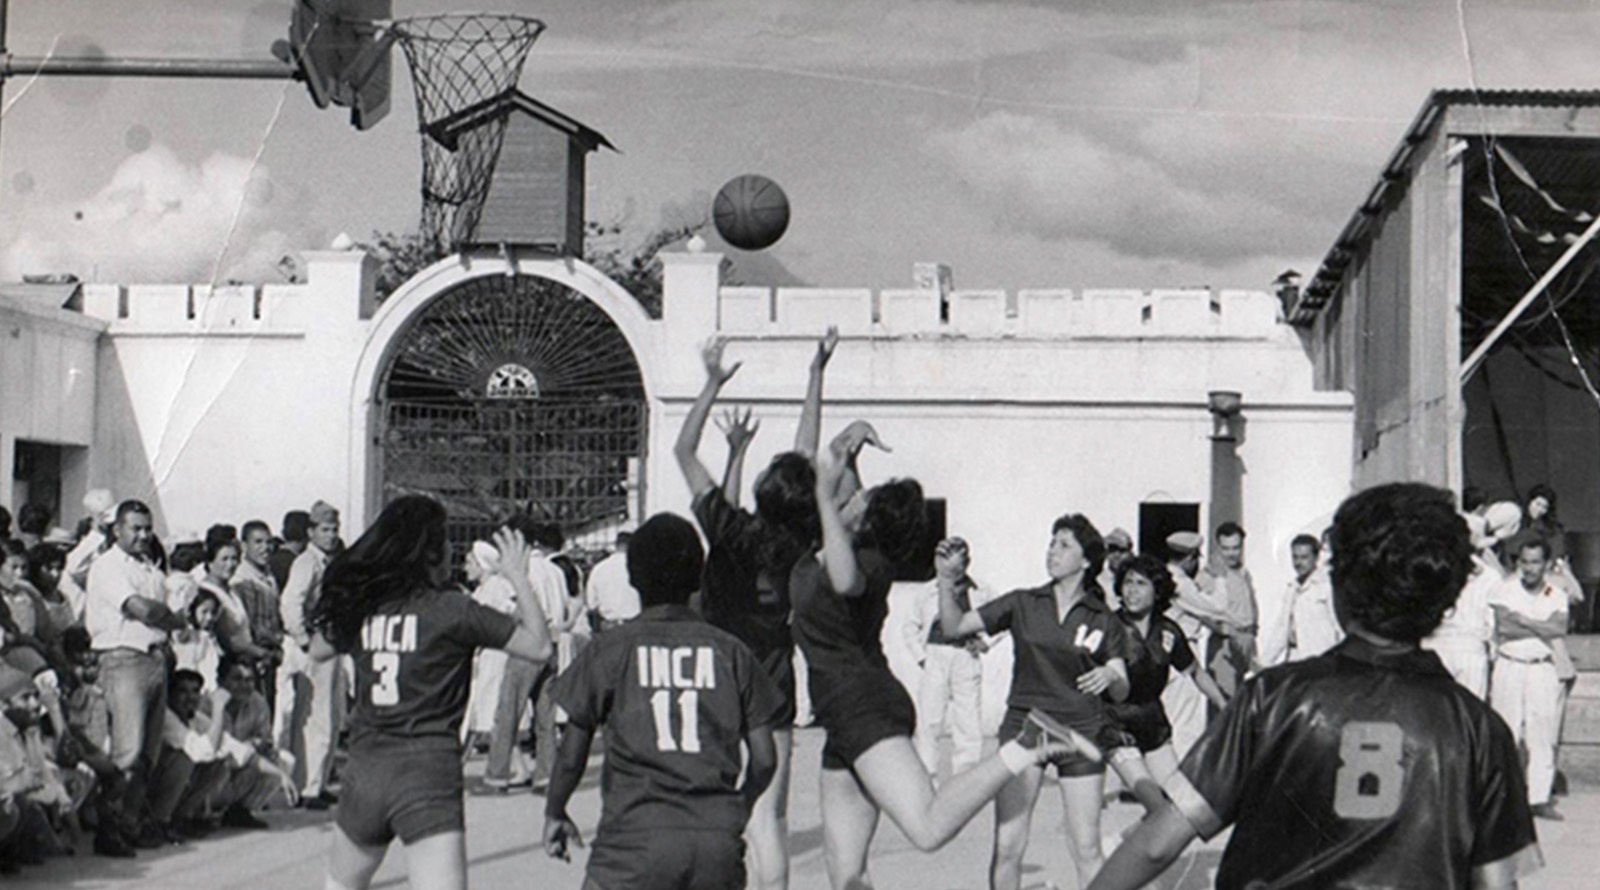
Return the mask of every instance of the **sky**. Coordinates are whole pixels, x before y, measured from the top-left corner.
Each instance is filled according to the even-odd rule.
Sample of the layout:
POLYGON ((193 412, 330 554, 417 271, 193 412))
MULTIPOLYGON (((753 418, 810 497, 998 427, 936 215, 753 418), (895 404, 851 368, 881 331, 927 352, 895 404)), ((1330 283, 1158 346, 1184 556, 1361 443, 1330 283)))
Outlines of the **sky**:
MULTIPOLYGON (((1264 288, 1285 268, 1313 271, 1431 91, 1438 88, 1600 89, 1600 0, 1084 0, 1052 3, 1005 0, 393 0, 397 18, 470 8, 535 15, 548 25, 526 62, 520 88, 606 135, 621 151, 590 156, 587 215, 634 232, 708 218, 710 195, 736 174, 761 173, 779 182, 792 203, 790 230, 766 253, 799 279, 816 286, 908 288, 915 262, 948 263, 958 288, 1213 287, 1264 288)), ((6 83, 0 131, 0 281, 50 271, 117 283, 282 280, 277 261, 300 250, 326 248, 337 235, 414 230, 419 213, 419 139, 410 81, 397 57, 393 112, 373 131, 355 132, 340 109, 317 110, 300 83, 15 77, 6 83)), ((7 46, 17 55, 80 54, 261 59, 288 28, 291 0, 12 0, 7 46)))

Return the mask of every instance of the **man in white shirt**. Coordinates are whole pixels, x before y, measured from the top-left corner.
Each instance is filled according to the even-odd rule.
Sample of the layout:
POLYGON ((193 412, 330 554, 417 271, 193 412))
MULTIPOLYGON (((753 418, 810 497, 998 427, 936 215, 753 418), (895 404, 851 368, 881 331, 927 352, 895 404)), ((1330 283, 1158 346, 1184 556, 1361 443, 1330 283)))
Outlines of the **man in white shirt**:
POLYGON ((85 496, 83 504, 92 519, 89 530, 69 551, 64 564, 59 584, 60 591, 73 610, 75 618, 82 620, 85 613, 87 596, 87 575, 94 559, 111 547, 112 530, 117 506, 111 491, 104 489, 94 489, 85 496))
MULTIPOLYGON (((929 773, 937 778, 939 762, 939 738, 948 722, 952 743, 951 776, 957 775, 979 763, 982 757, 982 656, 990 647, 982 633, 955 640, 947 639, 941 626, 938 582, 936 578, 917 588, 912 616, 902 625, 908 650, 917 657, 922 670, 917 690, 915 748, 929 773)), ((969 545, 960 537, 952 537, 943 542, 961 563, 963 576, 956 589, 957 604, 963 614, 982 604, 988 596, 965 571, 970 565, 969 545)))
MULTIPOLYGON (((511 658, 507 664, 496 709, 484 779, 486 786, 502 792, 525 781, 520 757, 516 756, 517 734, 524 708, 530 698, 535 698, 536 774, 532 781, 548 780, 555 758, 555 711, 543 693, 545 683, 559 672, 559 666, 551 661, 537 663, 511 658)), ((520 515, 507 522, 508 526, 521 532, 530 545, 528 575, 531 589, 538 598, 553 640, 570 630, 583 610, 581 604, 569 595, 565 573, 549 559, 557 551, 551 544, 551 528, 525 515, 520 515)))
POLYGON ((1516 553, 1516 573, 1494 588, 1488 597, 1495 619, 1496 660, 1493 669, 1490 703, 1498 711, 1527 752, 1526 763, 1529 803, 1535 817, 1561 821, 1551 802, 1560 719, 1560 685, 1550 642, 1565 636, 1568 620, 1568 601, 1565 593, 1546 577, 1550 546, 1541 538, 1523 540, 1516 553))
MULTIPOLYGON (((1222 599, 1201 588, 1194 578, 1199 568, 1199 552, 1205 542, 1203 536, 1193 530, 1170 533, 1165 542, 1168 553, 1168 570, 1176 585, 1173 607, 1168 614, 1180 627, 1197 656, 1204 652, 1211 633, 1210 628, 1226 620, 1226 606, 1222 599)), ((1175 752, 1181 758, 1204 732, 1207 718, 1207 699, 1187 674, 1179 672, 1172 675, 1161 696, 1163 706, 1172 726, 1172 741, 1175 752)))
POLYGON ((280 750, 296 754, 296 770, 304 769, 301 796, 308 809, 323 810, 337 802, 337 797, 325 788, 331 766, 334 741, 337 737, 340 707, 341 658, 316 663, 309 655, 311 636, 306 624, 306 612, 321 594, 323 575, 337 545, 340 523, 338 510, 320 499, 310 509, 309 545, 295 560, 280 599, 280 614, 285 632, 284 651, 276 695, 275 733, 280 750))
POLYGON ((624 531, 617 534, 615 551, 597 563, 590 572, 586 590, 586 605, 596 632, 606 630, 638 615, 641 610, 640 596, 630 583, 626 563, 626 555, 631 533, 624 531))
POLYGON ((1319 564, 1320 542, 1313 536, 1301 533, 1291 541, 1291 559, 1295 577, 1288 583, 1273 626, 1261 629, 1259 661, 1262 667, 1270 667, 1288 661, 1304 660, 1320 655, 1343 640, 1343 631, 1334 609, 1330 579, 1319 564))
MULTIPOLYGON (((146 781, 160 754, 166 703, 166 647, 168 632, 184 627, 183 619, 165 607, 162 572, 147 558, 153 529, 151 509, 140 501, 128 500, 116 507, 114 526, 115 545, 95 558, 88 572, 85 625, 99 658, 100 684, 106 695, 111 724, 113 762, 129 779, 123 810, 128 820, 136 819, 146 798, 146 781)), ((129 821, 124 832, 138 845, 149 849, 171 840, 155 825, 138 826, 129 821)))

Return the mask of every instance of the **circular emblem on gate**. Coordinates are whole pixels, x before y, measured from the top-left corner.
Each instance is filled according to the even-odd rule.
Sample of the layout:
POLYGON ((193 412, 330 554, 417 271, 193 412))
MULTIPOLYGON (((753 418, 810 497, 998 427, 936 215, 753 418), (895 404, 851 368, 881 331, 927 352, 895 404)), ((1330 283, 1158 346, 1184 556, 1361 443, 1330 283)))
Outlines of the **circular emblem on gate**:
POLYGON ((532 371, 521 365, 513 363, 507 363, 501 365, 489 374, 485 391, 488 398, 511 400, 540 398, 538 382, 532 371))

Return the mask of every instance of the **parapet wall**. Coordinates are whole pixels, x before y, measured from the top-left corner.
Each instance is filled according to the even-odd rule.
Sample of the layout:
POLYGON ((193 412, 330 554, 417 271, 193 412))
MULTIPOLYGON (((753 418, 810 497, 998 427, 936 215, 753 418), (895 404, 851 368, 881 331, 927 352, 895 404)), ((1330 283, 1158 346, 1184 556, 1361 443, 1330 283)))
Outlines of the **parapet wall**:
POLYGON ((1277 333, 1279 306, 1274 296, 1261 291, 1193 289, 1101 289, 957 290, 946 293, 930 289, 891 290, 798 288, 723 287, 719 291, 717 329, 726 334, 761 335, 812 334, 833 323, 844 336, 956 336, 972 338, 1195 338, 1270 339, 1277 333))

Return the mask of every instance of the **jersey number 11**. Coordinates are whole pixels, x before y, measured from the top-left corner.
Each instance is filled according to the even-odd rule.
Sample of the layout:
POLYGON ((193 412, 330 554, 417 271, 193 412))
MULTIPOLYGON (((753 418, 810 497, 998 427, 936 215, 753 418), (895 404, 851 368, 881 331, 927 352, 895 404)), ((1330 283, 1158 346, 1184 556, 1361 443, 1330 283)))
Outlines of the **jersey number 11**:
POLYGON ((699 753, 701 748, 698 730, 698 693, 695 689, 678 692, 677 701, 681 727, 681 741, 675 739, 672 724, 672 690, 659 689, 650 696, 659 751, 681 751, 687 753, 699 753))

